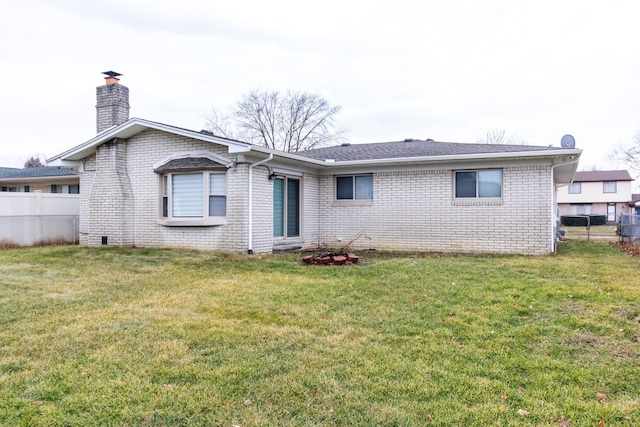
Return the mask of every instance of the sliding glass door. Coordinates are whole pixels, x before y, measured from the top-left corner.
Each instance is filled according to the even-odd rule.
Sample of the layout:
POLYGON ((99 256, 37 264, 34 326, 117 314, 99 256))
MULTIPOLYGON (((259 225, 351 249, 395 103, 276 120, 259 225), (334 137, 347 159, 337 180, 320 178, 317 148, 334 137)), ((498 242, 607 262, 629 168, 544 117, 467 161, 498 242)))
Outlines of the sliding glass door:
POLYGON ((274 237, 298 237, 300 234, 300 179, 287 177, 277 177, 274 179, 273 200, 273 222, 274 237))

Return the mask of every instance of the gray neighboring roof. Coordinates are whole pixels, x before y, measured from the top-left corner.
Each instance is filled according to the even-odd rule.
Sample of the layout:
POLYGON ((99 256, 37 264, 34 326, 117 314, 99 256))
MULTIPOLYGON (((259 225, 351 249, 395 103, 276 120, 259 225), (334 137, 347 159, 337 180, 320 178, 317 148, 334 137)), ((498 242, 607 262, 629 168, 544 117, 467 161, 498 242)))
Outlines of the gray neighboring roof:
POLYGON ((589 182, 612 181, 634 181, 627 170, 611 170, 607 171, 580 171, 575 173, 574 182, 589 182))
POLYGON ((329 147, 299 151, 295 154, 319 160, 332 159, 337 162, 347 161, 418 157, 445 156, 479 154, 537 152, 544 151, 565 150, 559 147, 497 144, 464 143, 439 142, 431 140, 413 140, 378 143, 358 144, 347 144, 329 147))
POLYGON ((0 178, 6 179, 27 178, 34 178, 66 176, 75 176, 79 174, 76 171, 65 168, 43 166, 39 167, 22 169, 12 168, 0 168, 0 178))
POLYGON ((7 177, 15 173, 15 172, 20 170, 21 169, 13 168, 0 167, 0 178, 7 177))

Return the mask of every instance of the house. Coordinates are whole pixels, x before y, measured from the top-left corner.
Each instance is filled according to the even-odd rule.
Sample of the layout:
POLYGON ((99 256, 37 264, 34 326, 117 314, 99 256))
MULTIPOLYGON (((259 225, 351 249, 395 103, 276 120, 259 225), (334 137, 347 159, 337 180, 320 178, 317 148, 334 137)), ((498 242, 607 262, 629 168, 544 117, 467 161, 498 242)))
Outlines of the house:
POLYGON ((629 213, 637 215, 640 215, 640 194, 638 193, 633 193, 631 199, 629 203, 630 212, 629 213))
POLYGON ((112 73, 106 79, 106 84, 97 88, 97 136, 48 160, 48 165, 78 168, 81 188, 80 243, 91 246, 101 245, 186 248, 247 253, 267 253, 272 251, 326 247, 338 248, 350 242, 353 249, 372 248, 389 250, 542 254, 555 251, 556 186, 572 182, 582 150, 572 148, 454 143, 410 139, 385 143, 343 145, 294 153, 289 153, 138 118, 129 118, 128 90, 112 73))
POLYGON ((618 214, 623 213, 633 213, 630 203, 632 202, 632 178, 627 170, 609 170, 605 171, 586 171, 576 172, 573 182, 568 185, 558 187, 557 203, 560 215, 607 215, 607 222, 615 222, 618 214))
POLYGON ((38 167, 22 169, 0 167, 0 192, 28 192, 41 191, 44 193, 54 193, 79 194, 79 174, 72 169, 47 166, 38 167))

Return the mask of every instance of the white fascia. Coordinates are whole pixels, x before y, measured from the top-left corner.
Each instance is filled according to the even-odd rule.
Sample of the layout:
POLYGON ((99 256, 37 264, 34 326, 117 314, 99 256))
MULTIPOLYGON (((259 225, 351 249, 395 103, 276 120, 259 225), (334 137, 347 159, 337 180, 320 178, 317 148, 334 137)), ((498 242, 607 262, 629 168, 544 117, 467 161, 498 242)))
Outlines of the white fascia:
POLYGON ((253 145, 249 147, 251 151, 273 154, 282 158, 303 162, 315 166, 328 169, 334 169, 347 167, 368 166, 399 165, 418 164, 434 164, 466 162, 471 161, 506 160, 520 160, 548 158, 566 158, 570 159, 579 158, 582 150, 577 149, 555 150, 547 150, 520 152, 486 153, 463 155, 429 156, 375 159, 344 161, 336 161, 332 159, 319 160, 258 146, 253 145))
POLYGON ((92 154, 96 151, 96 147, 114 138, 118 138, 127 139, 147 129, 154 129, 173 134, 217 144, 227 146, 230 153, 246 152, 250 150, 251 144, 210 135, 199 132, 176 127, 160 123, 138 118, 133 118, 122 124, 107 129, 86 142, 47 160, 47 164, 54 166, 59 166, 61 162, 82 160, 92 154))

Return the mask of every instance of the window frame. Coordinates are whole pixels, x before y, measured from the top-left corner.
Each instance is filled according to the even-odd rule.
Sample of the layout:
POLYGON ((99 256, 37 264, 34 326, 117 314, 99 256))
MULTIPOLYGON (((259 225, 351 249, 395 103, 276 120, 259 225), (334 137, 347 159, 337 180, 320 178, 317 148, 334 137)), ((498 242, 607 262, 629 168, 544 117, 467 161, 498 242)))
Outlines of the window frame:
POLYGON ((617 181, 603 181, 603 193, 609 194, 616 193, 617 193, 617 181), (607 184, 611 185, 612 183, 613 187, 613 191, 608 191, 607 188, 607 184))
POLYGON ((204 226, 223 225, 227 223, 228 204, 228 177, 226 171, 211 170, 199 170, 193 171, 181 170, 179 171, 169 171, 165 173, 159 174, 159 198, 158 207, 159 224, 167 226, 204 226), (201 175, 202 180, 201 209, 200 215, 196 216, 175 216, 173 203, 174 199, 173 178, 178 175, 201 175), (210 198, 213 197, 224 197, 225 215, 210 215, 210 198), (215 193, 211 193, 211 175, 224 175, 224 195, 220 192, 215 193))
POLYGON ((568 190, 568 194, 581 194, 582 192, 582 187, 581 182, 573 182, 569 184, 568 190))
POLYGON ((592 215, 593 213, 593 204, 591 203, 571 203, 570 205, 571 215, 592 215))
POLYGON ((464 201, 502 200, 503 196, 504 180, 504 170, 501 168, 491 168, 489 169, 469 169, 453 171, 453 200, 464 201), (500 172, 500 196, 482 196, 480 189, 481 182, 480 175, 485 172, 500 172), (475 173, 475 190, 474 196, 459 196, 458 185, 458 173, 475 173))
POLYGON ((279 226, 282 230, 282 234, 276 234, 276 227, 275 223, 276 217, 276 207, 275 200, 272 202, 273 206, 273 238, 278 240, 297 239, 302 236, 302 190, 303 188, 302 177, 298 176, 278 175, 273 177, 273 194, 275 199, 275 188, 276 182, 282 182, 282 201, 281 206, 282 210, 281 221, 279 226), (292 191, 296 189, 295 195, 297 203, 294 206, 291 202, 292 191))
POLYGON ((336 175, 334 178, 334 200, 340 202, 362 202, 373 201, 374 197, 374 185, 373 174, 354 174, 350 175, 336 175), (371 186, 370 193, 371 197, 358 197, 357 182, 357 178, 361 178, 363 177, 369 178, 371 182, 371 186), (339 197, 339 180, 346 178, 351 178, 351 198, 343 197, 339 197))

